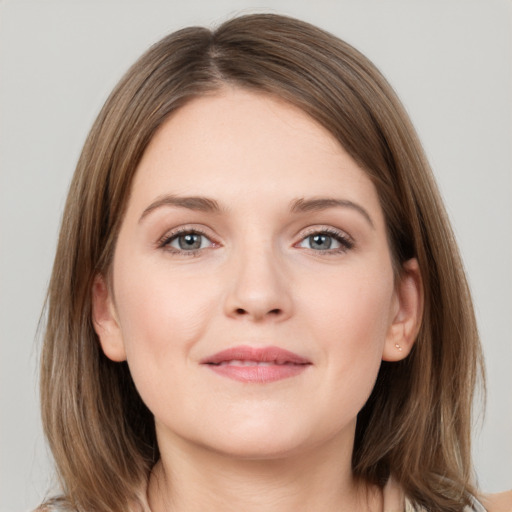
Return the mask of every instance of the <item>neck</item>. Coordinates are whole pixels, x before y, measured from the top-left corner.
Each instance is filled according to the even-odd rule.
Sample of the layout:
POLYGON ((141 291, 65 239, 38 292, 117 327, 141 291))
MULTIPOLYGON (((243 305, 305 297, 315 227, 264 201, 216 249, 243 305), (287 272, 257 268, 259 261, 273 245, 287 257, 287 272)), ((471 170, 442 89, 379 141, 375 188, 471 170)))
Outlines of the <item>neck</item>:
POLYGON ((351 450, 346 450, 335 441, 320 448, 316 447, 304 453, 262 460, 237 458, 185 443, 172 443, 172 449, 161 446, 162 457, 152 472, 148 489, 148 495, 152 512, 238 512, 242 510, 246 512, 304 512, 313 510, 320 512, 379 511, 382 507, 382 499, 380 491, 359 482, 353 478, 351 467, 351 450))

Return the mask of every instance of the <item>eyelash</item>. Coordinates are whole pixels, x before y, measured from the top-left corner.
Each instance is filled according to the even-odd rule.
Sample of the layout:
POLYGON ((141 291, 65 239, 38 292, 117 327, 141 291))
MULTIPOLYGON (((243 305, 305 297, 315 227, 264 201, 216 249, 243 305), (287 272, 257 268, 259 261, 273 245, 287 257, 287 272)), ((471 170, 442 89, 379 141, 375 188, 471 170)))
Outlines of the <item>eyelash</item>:
MULTIPOLYGON (((175 230, 170 233, 166 233, 157 243, 157 247, 175 254, 190 256, 197 256, 206 249, 218 246, 205 232, 197 228, 182 227, 175 230), (182 235, 198 235, 206 238, 212 244, 208 247, 188 250, 181 250, 170 246, 171 243, 182 235)), ((298 243, 294 244, 294 248, 298 246, 310 237, 317 235, 325 235, 334 239, 340 244, 339 248, 320 250, 308 248, 303 248, 318 255, 328 255, 344 253, 350 250, 354 247, 354 243, 353 239, 341 231, 327 227, 319 227, 317 228, 311 228, 303 235, 298 243)))
POLYGON ((158 240, 157 245, 158 248, 165 250, 173 254, 176 254, 188 256, 197 256, 204 250, 218 245, 203 231, 197 228, 182 227, 175 230, 170 233, 166 233, 162 238, 158 240), (210 241, 212 245, 210 247, 187 250, 181 250, 170 246, 170 243, 184 235, 198 235, 203 237, 210 241))
POLYGON ((334 255, 346 252, 354 248, 355 243, 353 239, 345 233, 332 227, 312 227, 302 236, 300 241, 295 246, 299 245, 310 237, 317 235, 325 235, 334 239, 340 244, 340 248, 320 250, 316 250, 309 248, 303 248, 314 253, 317 255, 334 255))

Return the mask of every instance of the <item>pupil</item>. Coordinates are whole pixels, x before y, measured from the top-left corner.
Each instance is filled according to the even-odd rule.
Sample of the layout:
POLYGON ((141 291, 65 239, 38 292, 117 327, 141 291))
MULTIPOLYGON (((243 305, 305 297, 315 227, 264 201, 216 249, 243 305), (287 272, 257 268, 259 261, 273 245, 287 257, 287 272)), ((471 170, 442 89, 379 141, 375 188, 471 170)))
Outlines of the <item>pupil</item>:
POLYGON ((201 245, 201 235, 193 234, 187 234, 179 237, 179 244, 181 249, 199 249, 201 245))
POLYGON ((331 237, 323 234, 318 234, 310 236, 310 241, 311 247, 315 249, 326 250, 330 248, 331 246, 332 241, 331 237))

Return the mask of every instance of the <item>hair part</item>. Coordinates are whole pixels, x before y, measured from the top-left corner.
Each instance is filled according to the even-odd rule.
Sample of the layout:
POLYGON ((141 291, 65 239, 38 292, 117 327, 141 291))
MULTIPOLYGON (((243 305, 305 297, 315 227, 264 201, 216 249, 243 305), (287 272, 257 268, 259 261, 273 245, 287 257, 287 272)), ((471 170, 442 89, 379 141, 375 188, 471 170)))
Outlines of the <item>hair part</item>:
POLYGON ((307 23, 278 15, 258 14, 231 19, 213 31, 196 27, 179 30, 157 43, 133 65, 110 95, 88 136, 69 190, 46 304, 48 315, 41 365, 41 398, 44 429, 55 459, 63 491, 63 500, 76 511, 112 511, 147 510, 146 487, 150 470, 159 457, 153 417, 137 393, 126 363, 111 362, 102 352, 91 322, 91 287, 96 275, 108 276, 132 181, 145 149, 158 129, 174 112, 193 99, 230 85, 274 95, 302 109, 331 133, 374 182, 386 220, 389 242, 397 276, 404 262, 413 257, 418 260, 424 287, 424 314, 421 329, 411 354, 399 363, 382 363, 374 390, 358 418, 353 456, 353 474, 369 483, 383 485, 392 473, 413 502, 433 510, 460 511, 476 491, 472 485, 470 435, 473 394, 479 372, 483 373, 476 322, 461 259, 440 196, 412 124, 389 84, 367 58, 343 41, 307 23))

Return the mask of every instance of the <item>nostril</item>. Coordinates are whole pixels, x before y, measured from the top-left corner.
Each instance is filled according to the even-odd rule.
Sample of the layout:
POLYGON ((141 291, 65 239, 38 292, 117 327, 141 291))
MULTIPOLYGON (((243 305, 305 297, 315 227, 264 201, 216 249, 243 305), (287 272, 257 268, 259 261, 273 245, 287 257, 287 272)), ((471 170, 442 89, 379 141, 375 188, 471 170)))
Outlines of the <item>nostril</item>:
MULTIPOLYGON (((278 308, 274 308, 276 309, 269 310, 267 313, 268 315, 277 316, 281 314, 282 312, 282 310, 278 308)), ((238 308, 235 310, 235 314, 240 316, 249 314, 248 313, 248 311, 242 308, 238 308)))

